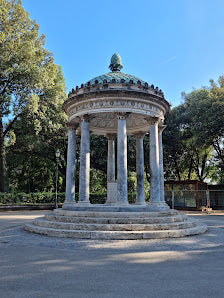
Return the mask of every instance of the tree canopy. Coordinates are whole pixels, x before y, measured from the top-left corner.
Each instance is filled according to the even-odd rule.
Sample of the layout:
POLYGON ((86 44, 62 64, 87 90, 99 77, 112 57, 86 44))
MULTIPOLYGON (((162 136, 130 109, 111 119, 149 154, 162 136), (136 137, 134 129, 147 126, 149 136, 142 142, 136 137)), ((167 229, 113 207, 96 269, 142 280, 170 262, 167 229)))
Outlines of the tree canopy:
POLYGON ((61 108, 66 95, 64 78, 60 67, 54 63, 53 55, 44 47, 45 39, 43 35, 39 36, 39 25, 34 21, 29 18, 29 14, 25 11, 20 0, 0 0, 0 105, 0 191, 7 191, 6 167, 5 146, 14 144, 21 151, 23 147, 19 142, 24 144, 26 148, 24 152, 33 150, 35 146, 44 150, 47 144, 46 138, 58 133, 65 118, 61 108))
POLYGON ((179 180, 184 179, 197 179, 203 182, 207 177, 213 181, 223 183, 224 155, 223 143, 224 139, 224 78, 220 77, 217 84, 211 81, 211 86, 195 90, 188 94, 183 94, 184 103, 175 108, 167 115, 166 120, 167 128, 164 132, 165 153, 164 156, 165 158, 166 176, 169 180, 173 176, 179 180))

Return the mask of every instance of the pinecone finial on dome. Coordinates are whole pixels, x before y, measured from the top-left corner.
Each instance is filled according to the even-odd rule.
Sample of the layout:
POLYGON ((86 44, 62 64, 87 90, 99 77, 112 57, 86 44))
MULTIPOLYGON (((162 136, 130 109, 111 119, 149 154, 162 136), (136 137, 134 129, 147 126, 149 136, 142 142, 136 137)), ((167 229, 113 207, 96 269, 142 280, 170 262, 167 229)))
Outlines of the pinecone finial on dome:
POLYGON ((112 72, 115 71, 120 71, 123 67, 123 65, 121 63, 121 58, 119 54, 115 53, 111 58, 111 65, 110 63, 109 67, 112 72))

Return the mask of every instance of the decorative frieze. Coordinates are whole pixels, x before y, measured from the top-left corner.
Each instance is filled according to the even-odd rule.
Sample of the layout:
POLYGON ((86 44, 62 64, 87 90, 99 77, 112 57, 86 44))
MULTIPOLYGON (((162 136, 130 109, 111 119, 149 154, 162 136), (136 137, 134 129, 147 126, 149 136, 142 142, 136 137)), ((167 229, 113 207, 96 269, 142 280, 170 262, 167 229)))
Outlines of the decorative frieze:
POLYGON ((108 100, 103 100, 101 101, 97 101, 93 102, 76 104, 72 105, 68 112, 69 117, 77 115, 78 116, 89 113, 90 111, 92 115, 94 112, 98 114, 107 112, 110 113, 116 112, 117 109, 124 109, 128 111, 129 112, 146 114, 147 115, 157 115, 164 114, 163 110, 151 104, 146 103, 146 102, 137 101, 112 100, 114 101, 108 100))
POLYGON ((105 103, 108 107, 110 105, 106 104, 108 100, 111 106, 115 105, 115 100, 122 99, 122 105, 126 105, 125 101, 130 103, 134 108, 137 102, 141 101, 141 106, 138 106, 142 109, 145 108, 144 104, 151 104, 156 107, 163 111, 164 115, 169 109, 171 105, 164 99, 160 98, 154 94, 146 94, 142 92, 130 90, 129 91, 125 90, 119 90, 115 89, 106 91, 100 90, 96 92, 92 92, 79 94, 75 94, 67 100, 64 104, 64 110, 68 113, 71 108, 74 104, 79 106, 83 104, 86 105, 78 109, 91 108, 94 106, 90 103, 103 101, 103 106, 105 103))

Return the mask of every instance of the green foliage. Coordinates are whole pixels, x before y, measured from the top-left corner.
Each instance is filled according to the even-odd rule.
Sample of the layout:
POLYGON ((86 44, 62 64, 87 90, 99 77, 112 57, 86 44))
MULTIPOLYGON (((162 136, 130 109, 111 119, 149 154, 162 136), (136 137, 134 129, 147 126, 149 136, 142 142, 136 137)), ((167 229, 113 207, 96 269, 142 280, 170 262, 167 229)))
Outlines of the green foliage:
MULTIPOLYGON (((54 155, 55 149, 60 148, 64 156, 65 146, 64 137, 66 133, 64 128, 64 124, 66 117, 62 110, 62 105, 66 97, 65 88, 65 81, 60 67, 54 63, 53 55, 49 51, 44 48, 44 36, 39 36, 39 25, 34 21, 30 20, 29 15, 22 7, 21 1, 17 0, 0 0, 0 115, 0 190, 6 190, 5 186, 6 174, 6 158, 8 163, 8 170, 11 187, 16 190, 30 191, 37 190, 43 190, 44 179, 46 182, 46 189, 52 188, 53 175, 55 159, 54 155), (44 165, 48 166, 48 170, 49 180, 46 175, 42 175, 44 165), (25 176, 18 180, 16 173, 25 173, 25 176), (23 181, 27 181, 30 186, 23 187, 23 181), (34 173, 33 164, 40 173, 34 173), (41 177, 42 182, 35 182, 41 177), (5 145, 7 153, 5 159, 5 145), (27 175, 32 178, 27 179, 27 175), (29 167, 29 173, 26 171, 29 167)), ((62 163, 59 169, 63 176, 65 173, 65 167, 62 163)))
MULTIPOLYGON (((54 204, 55 197, 55 193, 50 193, 45 192, 47 193, 28 193, 30 194, 22 193, 0 193, 0 204, 5 205, 13 205, 13 204, 17 205, 28 204, 54 204)), ((65 193, 58 193, 58 201, 59 203, 63 203, 65 198, 65 193)))
POLYGON ((179 180, 196 179, 203 181, 204 179, 209 177, 209 172, 211 163, 207 162, 210 160, 212 151, 211 146, 204 144, 198 144, 197 139, 197 135, 195 131, 195 126, 192 120, 189 107, 187 107, 185 103, 173 109, 167 116, 166 121, 167 127, 163 134, 164 144, 164 158, 165 178, 168 180, 176 178, 179 180))
POLYGON ((106 193, 107 191, 107 177, 105 173, 99 170, 92 168, 90 171, 90 192, 93 193, 106 193))
POLYGON ((102 172, 106 174, 107 172, 107 138, 103 136, 93 135, 93 133, 90 137, 90 141, 91 157, 91 167, 102 172))
MULTIPOLYGON (((0 205, 27 205, 27 204, 31 205, 46 204, 50 204, 54 205, 55 195, 55 193, 51 192, 43 192, 41 193, 28 193, 30 194, 22 193, 0 193, 0 205)), ((101 193, 90 193, 90 202, 93 204, 104 204, 106 200, 107 195, 105 193, 99 192, 101 193)), ((65 200, 65 193, 58 193, 58 203, 63 204, 64 200, 65 200)), ((136 194, 134 193, 129 193, 128 195, 128 199, 130 203, 134 203, 135 202, 136 194)), ((76 198, 77 203, 78 201, 79 195, 77 192, 75 196, 76 198)))
POLYGON ((206 88, 195 90, 189 94, 183 94, 185 102, 172 110, 166 117, 167 129, 163 132, 164 140, 164 157, 165 175, 167 179, 176 178, 179 180, 190 179, 199 179, 201 182, 208 178, 216 182, 221 182, 223 179, 222 169, 224 169, 224 151, 223 149, 224 131, 222 123, 224 123, 224 78, 220 77, 218 86, 212 80, 210 88, 206 88))

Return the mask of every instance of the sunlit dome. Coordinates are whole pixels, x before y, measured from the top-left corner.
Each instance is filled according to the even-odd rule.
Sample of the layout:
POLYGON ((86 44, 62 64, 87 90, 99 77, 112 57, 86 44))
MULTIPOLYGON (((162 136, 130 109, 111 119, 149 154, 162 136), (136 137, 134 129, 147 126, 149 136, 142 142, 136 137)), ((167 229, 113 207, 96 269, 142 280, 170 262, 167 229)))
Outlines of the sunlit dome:
POLYGON ((98 76, 90 80, 83 85, 87 86, 88 83, 92 85, 97 84, 95 83, 100 84, 105 83, 105 79, 107 83, 123 83, 140 84, 144 85, 146 82, 132 75, 130 75, 119 71, 123 68, 123 66, 121 62, 121 58, 119 54, 115 53, 111 58, 111 62, 109 66, 109 67, 112 71, 108 73, 98 76))

